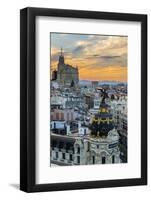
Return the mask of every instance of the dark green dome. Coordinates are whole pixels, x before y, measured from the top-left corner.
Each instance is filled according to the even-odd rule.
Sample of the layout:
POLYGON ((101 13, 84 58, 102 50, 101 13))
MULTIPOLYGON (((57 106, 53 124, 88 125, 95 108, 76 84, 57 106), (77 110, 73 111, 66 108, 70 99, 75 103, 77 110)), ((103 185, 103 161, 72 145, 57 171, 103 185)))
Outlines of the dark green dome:
POLYGON ((91 126, 90 124, 91 136, 98 137, 102 137, 102 136, 106 137, 108 134, 108 132, 114 128, 113 120, 112 115, 109 111, 109 106, 105 103, 105 99, 103 96, 102 102, 101 100, 99 112, 95 115, 92 121, 92 122, 91 126))

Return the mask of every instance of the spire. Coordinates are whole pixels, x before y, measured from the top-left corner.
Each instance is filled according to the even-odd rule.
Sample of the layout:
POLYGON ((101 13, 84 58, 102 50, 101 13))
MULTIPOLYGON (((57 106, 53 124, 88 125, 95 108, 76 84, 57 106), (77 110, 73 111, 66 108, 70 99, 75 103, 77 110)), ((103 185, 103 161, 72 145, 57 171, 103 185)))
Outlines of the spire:
POLYGON ((63 50, 61 46, 59 59, 59 64, 64 64, 64 61, 63 50))
POLYGON ((63 56, 63 50, 61 46, 61 50, 60 55, 63 56))

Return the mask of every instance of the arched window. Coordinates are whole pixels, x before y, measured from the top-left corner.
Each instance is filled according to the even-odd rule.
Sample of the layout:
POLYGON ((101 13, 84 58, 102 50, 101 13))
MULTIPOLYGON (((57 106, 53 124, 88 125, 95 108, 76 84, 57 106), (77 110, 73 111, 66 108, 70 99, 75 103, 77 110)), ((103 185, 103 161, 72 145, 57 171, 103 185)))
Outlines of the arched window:
POLYGON ((106 157, 104 155, 102 158, 102 164, 105 164, 106 162, 106 157))
POLYGON ((95 156, 92 156, 92 163, 95 164, 95 156))
POLYGON ((80 147, 78 145, 77 149, 77 153, 80 154, 80 147))
POLYGON ((77 156, 77 163, 80 164, 80 156, 77 156))
POLYGON ((73 162, 73 157, 71 153, 69 156, 71 162, 72 160, 73 162))
POLYGON ((58 152, 56 152, 56 159, 58 159, 58 152))
POLYGON ((113 154, 112 159, 112 163, 115 163, 115 156, 113 154))
POLYGON ((65 159, 65 153, 63 151, 62 155, 62 159, 65 159))

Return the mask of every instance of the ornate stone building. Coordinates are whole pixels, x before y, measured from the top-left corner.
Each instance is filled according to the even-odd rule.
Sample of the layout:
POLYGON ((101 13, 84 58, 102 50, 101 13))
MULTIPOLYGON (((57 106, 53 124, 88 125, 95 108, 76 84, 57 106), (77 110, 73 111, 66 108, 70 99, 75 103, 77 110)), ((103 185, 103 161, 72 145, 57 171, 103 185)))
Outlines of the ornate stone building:
POLYGON ((59 58, 57 73, 57 82, 62 85, 65 86, 70 86, 72 87, 77 85, 79 81, 79 72, 77 67, 74 67, 68 64, 65 64, 64 56, 61 48, 61 52, 59 58))
POLYGON ((82 135, 81 136, 79 132, 75 133, 70 132, 70 134, 63 135, 57 134, 51 134, 51 163, 59 165, 78 165, 101 164, 105 164, 120 163, 119 137, 118 133, 114 126, 112 115, 109 111, 108 105, 105 102, 105 98, 103 98, 101 103, 100 108, 98 113, 93 116, 92 122, 89 128, 90 133, 87 132, 82 135))

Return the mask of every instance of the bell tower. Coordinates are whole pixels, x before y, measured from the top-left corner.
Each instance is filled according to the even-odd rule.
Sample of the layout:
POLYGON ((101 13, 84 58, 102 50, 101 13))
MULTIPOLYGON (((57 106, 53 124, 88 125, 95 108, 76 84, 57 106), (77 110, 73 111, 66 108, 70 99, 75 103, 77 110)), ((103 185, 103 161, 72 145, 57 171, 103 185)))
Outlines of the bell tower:
POLYGON ((61 47, 60 52, 58 64, 58 68, 57 79, 59 83, 62 79, 62 70, 63 70, 65 65, 64 60, 63 50, 61 47))
POLYGON ((64 60, 63 49, 61 48, 59 59, 59 64, 64 64, 64 60))

